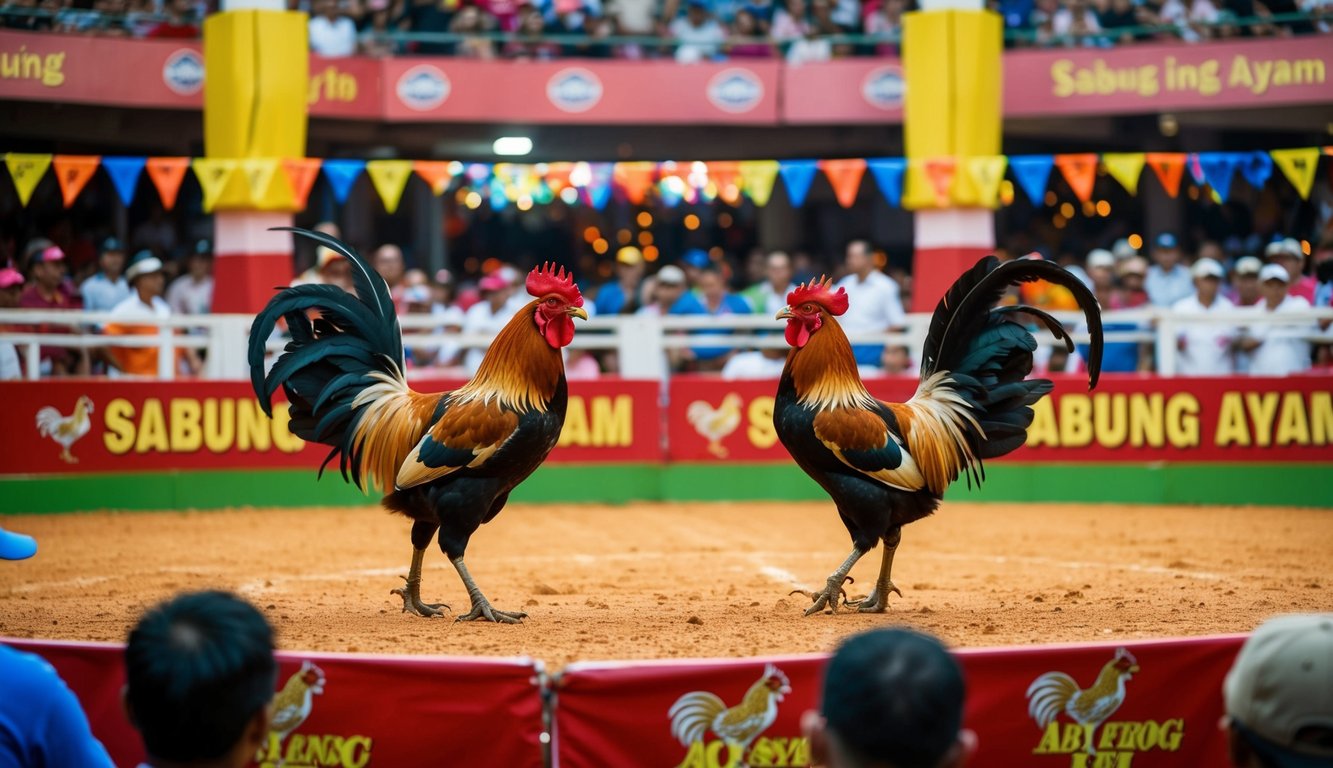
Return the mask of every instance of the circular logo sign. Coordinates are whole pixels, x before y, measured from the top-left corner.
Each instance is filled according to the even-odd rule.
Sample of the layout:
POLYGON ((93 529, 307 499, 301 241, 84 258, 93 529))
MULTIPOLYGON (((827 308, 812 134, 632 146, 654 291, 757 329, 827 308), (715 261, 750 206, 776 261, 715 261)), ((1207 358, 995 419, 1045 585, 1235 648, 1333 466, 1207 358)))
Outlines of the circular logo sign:
POLYGON ((707 98, 716 108, 729 113, 738 114, 750 111, 760 103, 764 95, 764 87, 758 77, 749 70, 729 67, 716 75, 710 81, 707 88, 707 98))
POLYGON ((902 76, 901 68, 895 65, 885 65, 872 70, 864 78, 861 89, 863 97, 870 105, 883 110, 894 110, 902 107, 905 90, 905 83, 902 76))
POLYGON ((560 110, 571 113, 581 113, 593 108, 598 104, 603 94, 603 87, 599 78, 591 71, 581 68, 567 68, 556 73, 547 83, 546 93, 551 103, 560 110))
POLYGON ((447 100, 452 88, 450 82, 444 73, 434 66, 422 64, 411 67, 400 76, 396 84, 395 92, 401 102, 412 110, 425 111, 434 109, 447 100))
POLYGON ((204 85, 204 66, 202 56, 192 49, 180 49, 169 55, 164 65, 162 75, 163 81, 167 88, 178 95, 189 96, 199 93, 204 85))

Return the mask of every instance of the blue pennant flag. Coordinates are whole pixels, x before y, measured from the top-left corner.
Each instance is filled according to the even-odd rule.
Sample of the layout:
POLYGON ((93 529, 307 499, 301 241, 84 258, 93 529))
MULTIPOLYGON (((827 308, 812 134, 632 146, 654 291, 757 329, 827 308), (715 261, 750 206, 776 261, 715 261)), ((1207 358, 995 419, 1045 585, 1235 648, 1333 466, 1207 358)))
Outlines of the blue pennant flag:
POLYGON ((332 159, 323 161, 322 170, 333 191, 336 201, 340 204, 345 202, 356 179, 363 171, 365 167, 365 161, 349 159, 332 159))
POLYGON ((1054 157, 1049 155, 1010 156, 1009 166, 1014 176, 1034 206, 1042 206, 1054 161, 1054 157))
POLYGON ((124 205, 129 206, 133 201, 137 185, 146 162, 146 157, 108 157, 104 156, 101 162, 102 166, 110 177, 117 192, 124 205))
POLYGON ((801 207, 804 203, 810 187, 818 171, 817 160, 784 160, 779 163, 779 173, 787 189, 789 200, 793 207, 801 207))
POLYGON ((590 203, 595 209, 600 210, 604 209, 611 199, 612 191, 613 164, 609 163, 590 163, 591 178, 587 191, 590 203))
POLYGON ((866 163, 876 182, 879 189, 891 206, 896 207, 900 206, 903 184, 903 179, 907 164, 905 158, 869 158, 866 163))
POLYGON ((1273 162, 1268 152, 1262 151, 1255 151, 1247 154, 1240 164, 1240 171, 1248 183, 1256 190, 1262 189, 1273 172, 1273 162))
POLYGON ((1239 153, 1219 152, 1209 152, 1197 154, 1199 167, 1204 180, 1217 193, 1221 200, 1227 200, 1234 175, 1237 167, 1245 156, 1239 153))
POLYGON ((681 193, 676 190, 672 185, 663 182, 658 184, 658 188, 661 202, 666 206, 670 208, 676 208, 683 198, 681 193))

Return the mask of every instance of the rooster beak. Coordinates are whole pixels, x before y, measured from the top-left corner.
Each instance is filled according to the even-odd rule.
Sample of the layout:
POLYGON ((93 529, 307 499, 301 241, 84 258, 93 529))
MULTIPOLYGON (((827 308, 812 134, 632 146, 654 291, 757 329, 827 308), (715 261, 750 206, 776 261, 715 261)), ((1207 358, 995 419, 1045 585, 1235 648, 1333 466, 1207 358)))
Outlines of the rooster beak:
POLYGON ((788 319, 795 318, 794 314, 789 306, 784 306, 783 309, 778 312, 775 318, 777 320, 788 319))
POLYGON ((568 308, 567 312, 570 316, 579 318, 583 320, 588 320, 588 313, 581 307, 572 306, 568 308))

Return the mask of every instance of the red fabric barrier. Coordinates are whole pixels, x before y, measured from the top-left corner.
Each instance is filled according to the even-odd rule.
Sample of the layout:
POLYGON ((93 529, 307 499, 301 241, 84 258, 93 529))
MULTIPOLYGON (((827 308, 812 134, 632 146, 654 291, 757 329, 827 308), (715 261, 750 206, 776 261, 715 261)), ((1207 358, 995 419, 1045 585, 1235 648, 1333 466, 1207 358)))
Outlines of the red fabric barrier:
MULTIPOLYGON (((974 766, 1029 766, 1033 768, 1113 768, 1226 764, 1225 741, 1218 727, 1222 711, 1221 684, 1244 637, 1224 636, 1181 640, 958 651, 969 686, 964 724, 978 733, 980 746, 974 766), (1086 696, 1121 702, 1104 722, 1079 724, 1058 703, 1055 720, 1041 725, 1029 712, 1031 700, 1051 690, 1049 673, 1067 673, 1086 696)), ((557 768, 647 764, 711 768, 729 766, 807 766, 810 752, 798 726, 803 711, 817 708, 825 656, 798 656, 735 660, 572 665, 558 678, 554 737, 557 768), (712 728, 708 693, 720 698, 723 707, 765 713, 750 730, 729 732, 732 747, 712 728), (693 720, 703 724, 703 738, 683 741, 672 734, 688 733, 693 720)))
MULTIPOLYGON (((542 767, 542 704, 538 685, 539 667, 529 659, 472 659, 437 657, 393 657, 285 652, 279 654, 278 701, 296 703, 308 712, 301 723, 283 733, 270 733, 268 746, 255 764, 261 768, 353 768, 434 764, 542 767)), ((47 658, 79 698, 97 735, 119 766, 136 766, 144 757, 138 738, 122 711, 120 697, 124 679, 121 645, 4 639, 3 643, 47 658)))

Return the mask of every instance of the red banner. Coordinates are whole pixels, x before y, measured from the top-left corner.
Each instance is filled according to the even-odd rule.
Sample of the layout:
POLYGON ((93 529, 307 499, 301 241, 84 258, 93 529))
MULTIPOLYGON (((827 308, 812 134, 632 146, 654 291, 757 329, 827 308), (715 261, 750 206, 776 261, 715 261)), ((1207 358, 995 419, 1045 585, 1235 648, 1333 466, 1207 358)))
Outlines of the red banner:
MULTIPOLYGON (((263 414, 247 382, 215 381, 139 382, 73 380, 0 383, 0 397, 6 402, 8 434, 0 444, 0 474, 46 474, 185 469, 319 467, 329 449, 306 442, 288 432, 286 403, 275 404, 273 420, 263 414)), ((661 434, 658 383, 609 379, 572 382, 565 426, 551 461, 608 463, 661 460, 661 434)), ((413 388, 420 392, 447 391, 462 382, 412 381, 413 388)))
POLYGON ((782 68, 782 86, 783 92, 782 121, 793 124, 898 123, 902 121, 905 87, 905 80, 900 62, 896 58, 850 59, 782 68))
MULTIPOLYGON (((1227 764, 1225 739, 1217 724, 1223 712, 1220 686, 1244 637, 1227 636, 1182 640, 1010 649, 957 651, 967 682, 965 725, 980 737, 976 765, 1042 768, 1105 768, 1227 764), (1110 715, 1099 721, 1077 722, 1064 709, 1070 693, 1098 693, 1110 715), (1063 691, 1055 678, 1061 672, 1074 680, 1077 691, 1063 691)), ((808 766, 810 749, 798 725, 803 711, 817 708, 825 656, 799 656, 739 660, 570 665, 558 679, 555 715, 555 765, 561 768, 655 764, 695 768, 734 766, 808 766), (713 718, 729 707, 762 714, 744 731, 727 734, 741 749, 730 747, 712 728, 713 718)))
MULTIPOLYGON (((440 761, 458 765, 542 766, 543 719, 538 666, 529 659, 478 659, 280 652, 277 697, 296 704, 305 714, 294 728, 268 734, 268 743, 253 764, 259 768, 362 768, 366 766, 406 766, 440 761), (366 706, 372 701, 392 702, 392 706, 366 706)), ((121 645, 3 639, 7 645, 40 655, 53 665, 78 698, 97 736, 119 766, 137 766, 145 757, 137 734, 127 720, 120 701, 124 682, 123 649, 121 645)))
MULTIPOLYGON (((1061 462, 1244 461, 1328 461, 1333 440, 1333 395, 1328 377, 1176 379, 1108 374, 1090 394, 1082 377, 1058 376, 1055 393, 1034 405, 1035 419, 1029 430, 1027 446, 1003 460, 1061 462)), ((790 458, 777 439, 772 413, 776 381, 728 381, 681 376, 672 379, 668 415, 669 459, 677 461, 784 461, 790 458)), ((867 380, 869 391, 879 399, 900 402, 912 397, 918 382, 913 378, 867 380)))

